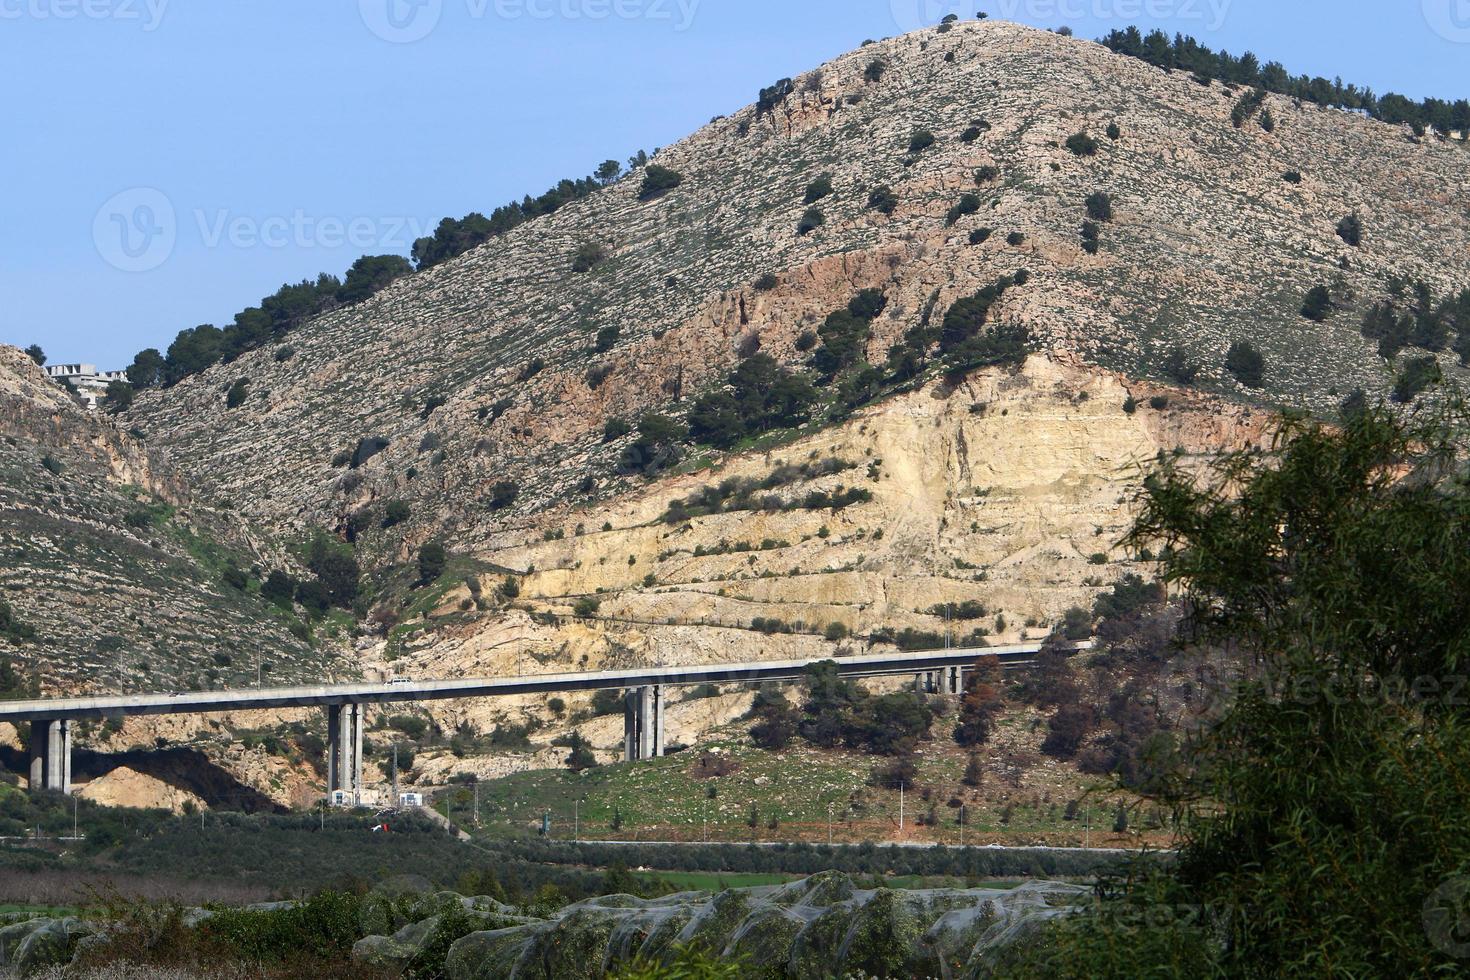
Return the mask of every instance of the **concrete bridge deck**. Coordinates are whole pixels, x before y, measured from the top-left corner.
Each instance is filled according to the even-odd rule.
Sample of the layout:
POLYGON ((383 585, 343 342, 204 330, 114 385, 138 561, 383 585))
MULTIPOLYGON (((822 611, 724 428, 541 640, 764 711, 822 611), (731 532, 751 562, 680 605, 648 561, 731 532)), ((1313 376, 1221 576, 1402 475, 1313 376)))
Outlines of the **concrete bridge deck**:
POLYGON ((0 722, 31 723, 30 785, 69 792, 72 727, 75 722, 142 715, 195 714, 245 710, 322 707, 328 715, 328 793, 352 800, 361 791, 362 751, 367 705, 614 689, 624 689, 625 759, 634 760, 663 755, 665 687, 705 684, 744 684, 800 680, 810 665, 831 660, 843 677, 912 675, 920 690, 954 695, 963 688, 963 670, 972 669, 980 657, 995 657, 1006 669, 1028 666, 1041 645, 1022 645, 901 652, 852 657, 677 666, 588 672, 442 680, 401 679, 384 682, 0 701, 0 722))

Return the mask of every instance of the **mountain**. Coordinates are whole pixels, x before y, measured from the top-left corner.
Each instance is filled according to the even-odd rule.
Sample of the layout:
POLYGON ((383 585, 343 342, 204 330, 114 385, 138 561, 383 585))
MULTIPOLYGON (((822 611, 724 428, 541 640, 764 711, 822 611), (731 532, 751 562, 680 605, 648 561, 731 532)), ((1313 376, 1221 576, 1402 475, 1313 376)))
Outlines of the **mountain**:
MULTIPOLYGON (((125 419, 166 452, 203 497, 280 539, 299 540, 318 527, 353 540, 379 599, 362 665, 440 674, 828 652, 860 642, 934 642, 945 627, 943 603, 973 603, 959 634, 1035 635, 1135 566, 1117 548, 1139 466, 1159 452, 1203 453, 1263 440, 1276 408, 1331 411, 1348 392, 1386 393, 1420 351, 1382 342, 1407 317, 1404 341, 1446 348, 1456 317, 1415 333, 1434 305, 1470 285, 1467 146, 1352 114, 1167 72, 1085 41, 985 20, 873 43, 762 93, 761 102, 708 125, 616 183, 172 387, 141 392, 125 419), (731 438, 733 452, 624 430, 654 412, 680 420, 756 351, 804 373, 814 346, 840 362, 805 424, 731 438), (444 541, 452 561, 433 589, 409 589, 420 545, 444 541), (1362 331, 1363 316, 1378 303, 1390 326, 1362 331), (1260 378, 1227 351, 1260 352, 1260 378), (1032 355, 1004 352, 1025 328, 1032 355), (863 378, 853 355, 888 368, 863 378), (1320 286, 1315 320, 1302 315, 1305 300, 1320 286), (702 493, 730 477, 756 484, 702 493)), ((1466 375, 1443 349, 1435 362, 1452 385, 1466 375)), ((766 398, 770 371, 750 389, 766 398)))
POLYGON ((221 579, 226 566, 247 569, 275 554, 268 540, 250 533, 231 515, 196 504, 186 482, 157 449, 85 409, 17 349, 0 346, 0 590, 10 624, 0 631, 0 656, 15 673, 5 694, 17 694, 37 684, 47 691, 143 689, 168 690, 254 681, 259 663, 271 678, 318 676, 335 660, 329 646, 313 647, 296 617, 269 606, 249 587, 236 590, 221 579))

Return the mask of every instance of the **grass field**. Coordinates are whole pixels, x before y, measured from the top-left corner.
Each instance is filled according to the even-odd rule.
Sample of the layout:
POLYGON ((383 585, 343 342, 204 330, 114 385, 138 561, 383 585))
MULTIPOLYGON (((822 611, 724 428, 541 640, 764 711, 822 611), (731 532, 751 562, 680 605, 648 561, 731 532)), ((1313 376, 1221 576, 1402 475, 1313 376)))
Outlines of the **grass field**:
POLYGON ((861 754, 796 747, 777 753, 760 751, 734 735, 679 754, 637 763, 602 766, 578 774, 565 769, 531 771, 444 791, 435 805, 461 826, 480 836, 503 839, 538 834, 546 817, 551 838, 756 842, 787 841, 923 841, 965 843, 1130 845, 1135 838, 1112 832, 1118 796, 1103 789, 1088 793, 1093 782, 1068 766, 1030 771, 1020 787, 1000 772, 974 789, 960 783, 967 756, 950 741, 936 739, 921 750, 916 785, 902 793, 868 785, 872 767, 885 761, 861 754), (1074 819, 1066 819, 1068 801, 1080 800, 1074 819), (958 825, 962 802, 967 826, 958 825))

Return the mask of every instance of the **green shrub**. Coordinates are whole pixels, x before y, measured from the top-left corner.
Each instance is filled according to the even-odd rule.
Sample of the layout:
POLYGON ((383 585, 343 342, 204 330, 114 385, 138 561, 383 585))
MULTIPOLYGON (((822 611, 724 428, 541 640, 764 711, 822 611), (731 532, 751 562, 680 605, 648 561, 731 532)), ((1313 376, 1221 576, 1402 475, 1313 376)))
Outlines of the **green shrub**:
POLYGON ((502 510, 512 505, 519 495, 519 485, 512 481, 502 480, 492 485, 490 494, 489 505, 490 509, 494 511, 502 510))
POLYGON ((1248 341, 1235 341, 1229 349, 1224 363, 1227 370, 1243 385, 1250 387, 1261 387, 1265 366, 1263 354, 1248 341))
POLYGON ((910 154, 918 154, 933 146, 936 141, 935 136, 929 131, 925 129, 917 129, 911 135, 907 149, 910 154))
POLYGON ((608 443, 618 440, 629 434, 633 431, 633 426, 625 419, 614 417, 607 420, 604 427, 602 442, 608 443))
POLYGON ((808 185, 805 192, 803 204, 810 205, 832 194, 833 190, 832 178, 830 174, 823 174, 808 185))
POLYGON ((249 379, 242 378, 235 381, 228 390, 226 396, 226 405, 230 410, 242 405, 248 396, 249 379))
POLYGON ((684 178, 676 171, 656 164, 648 165, 639 193, 639 200, 648 201, 658 197, 681 185, 684 178))
POLYGON ((1443 376, 1438 360, 1431 354, 1406 360, 1397 375, 1391 396, 1393 401, 1402 404, 1408 404, 1427 388, 1442 382, 1443 376))
POLYGON ((1077 156, 1094 156, 1098 150, 1098 143, 1083 130, 1067 138, 1065 147, 1077 156))
POLYGON ((887 63, 880 59, 875 59, 869 63, 865 69, 864 76, 866 81, 870 83, 877 83, 881 80, 887 69, 887 63))
POLYGON ((804 213, 797 226, 797 234, 803 236, 825 224, 825 215, 820 209, 810 208, 804 213))
POLYGON ((993 229, 987 227, 973 230, 969 236, 969 244, 973 246, 983 244, 993 233, 993 229))
POLYGON ((422 545, 419 551, 417 562, 419 577, 419 584, 427 585, 437 581, 443 575, 447 562, 447 553, 443 543, 431 541, 422 545))
POLYGON ((994 165, 982 165, 974 170, 974 180, 977 185, 981 185, 995 181, 1000 175, 1000 171, 998 167, 994 165))
POLYGON ((599 243, 591 241, 587 241, 580 244, 574 254, 571 268, 574 273, 584 273, 589 271, 606 260, 608 256, 607 249, 599 243))
POLYGON ((601 601, 594 597, 584 597, 579 599, 574 603, 573 610, 574 615, 579 617, 586 618, 595 616, 599 610, 601 601))
POLYGON ((1362 236, 1362 227, 1361 222, 1357 214, 1352 214, 1341 219, 1336 228, 1337 235, 1347 244, 1354 247, 1360 247, 1362 236))
POLYGON ((1025 241, 1025 235, 1018 231, 1009 233, 1006 240, 1008 245, 1013 247, 1022 245, 1025 241))
POLYGON ((866 207, 871 210, 875 210, 886 215, 891 215, 897 208, 899 200, 890 187, 886 186, 881 186, 871 191, 866 207))
POLYGON ((593 349, 597 353, 606 353, 614 347, 621 334, 621 327, 617 325, 609 325, 600 329, 596 336, 593 349))
POLYGON ((946 225, 952 226, 962 217, 975 214, 979 211, 981 203, 979 197, 973 194, 964 194, 957 203, 950 208, 946 216, 946 225))
POLYGON ((1108 125, 1106 132, 1107 137, 1113 141, 1119 140, 1121 136, 1121 130, 1117 122, 1113 122, 1108 125))
POLYGON ((1319 284, 1309 290, 1303 302, 1300 312, 1303 317, 1316 322, 1325 321, 1332 310, 1333 304, 1330 293, 1327 287, 1319 284))
POLYGON ((385 529, 408 521, 411 515, 411 506, 403 500, 392 500, 387 504, 382 524, 385 529))
POLYGON ((779 285, 779 281, 776 275, 768 272, 757 278, 753 284, 753 288, 758 292, 762 292, 774 290, 779 285))
POLYGON ((1086 200, 1086 207, 1089 219, 1096 221, 1110 221, 1113 217, 1113 210, 1110 195, 1100 190, 1090 194, 1086 200))

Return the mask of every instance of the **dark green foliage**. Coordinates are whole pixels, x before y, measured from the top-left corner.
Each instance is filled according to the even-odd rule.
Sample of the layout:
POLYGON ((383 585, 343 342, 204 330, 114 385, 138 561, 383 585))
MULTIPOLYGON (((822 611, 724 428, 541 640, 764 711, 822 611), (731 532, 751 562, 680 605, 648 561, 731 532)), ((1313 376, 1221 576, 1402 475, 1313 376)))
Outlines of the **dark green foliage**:
POLYGON ((1243 127, 1245 123, 1257 112, 1263 104, 1267 94, 1264 89, 1254 89, 1241 96, 1232 109, 1232 124, 1238 129, 1243 127))
POLYGON ((1364 111, 1372 117, 1393 125, 1408 124, 1445 134, 1470 120, 1470 103, 1463 99, 1452 103, 1440 98, 1427 98, 1417 103, 1393 92, 1377 97, 1371 89, 1306 75, 1292 77, 1281 63, 1273 61, 1263 65, 1250 51, 1236 57, 1224 51, 1217 53, 1191 37, 1177 33, 1172 39, 1157 29, 1145 37, 1136 27, 1112 31, 1099 42, 1120 54, 1140 58, 1158 67, 1188 71, 1207 84, 1213 77, 1324 106, 1364 111))
POLYGON ((1094 221, 1083 221, 1080 233, 1084 250, 1089 254, 1095 254, 1099 248, 1099 227, 1094 221))
POLYGON ((511 481, 501 480, 492 485, 488 503, 491 510, 501 510, 513 505, 519 493, 519 485, 511 481))
POLYGON ((544 359, 538 356, 531 359, 523 368, 517 377, 517 381, 524 383, 537 375, 544 369, 545 365, 544 359))
POLYGON ((579 274, 588 272, 606 260, 609 254, 605 246, 597 242, 591 241, 585 241, 578 246, 573 256, 571 271, 579 274))
POLYGON ((887 63, 880 59, 875 59, 866 66, 864 73, 865 80, 870 83, 876 83, 880 81, 887 69, 887 63))
POLYGON ((128 408, 133 402, 135 395, 135 389, 131 384, 120 380, 114 380, 108 383, 104 400, 109 411, 118 412, 128 408))
POLYGON ((383 528, 390 528, 407 521, 411 515, 411 506, 404 500, 392 500, 386 506, 382 523, 383 528))
POLYGON ((974 180, 977 185, 983 185, 994 181, 998 179, 1000 175, 1000 171, 998 167, 993 165, 983 165, 974 171, 974 180))
POLYGON ((800 716, 780 691, 763 689, 757 692, 749 715, 756 722, 748 732, 757 747, 770 751, 779 751, 786 748, 797 733, 800 716))
POLYGON ((625 419, 614 417, 607 420, 604 427, 603 436, 603 442, 607 443, 615 441, 633 432, 633 426, 625 419))
POLYGON ((1114 215, 1110 195, 1102 191, 1096 191, 1088 196, 1085 202, 1088 216, 1091 220, 1102 222, 1111 221, 1114 215))
POLYGON ((27 356, 38 366, 45 366, 47 357, 42 348, 37 344, 31 344, 24 351, 27 356))
POLYGON ((421 271, 453 258, 491 239, 505 234, 529 220, 553 213, 564 205, 592 194, 609 182, 607 164, 603 164, 597 175, 576 179, 564 179, 538 197, 525 196, 521 201, 513 201, 495 209, 489 218, 475 211, 459 219, 444 218, 433 235, 419 239, 413 244, 412 255, 417 268, 421 271))
POLYGON ((761 292, 769 291, 775 289, 779 285, 779 281, 776 275, 772 273, 765 273, 755 280, 753 287, 756 291, 761 292))
POLYGON ((918 154, 934 145, 936 138, 931 132, 925 129, 917 129, 911 135, 907 148, 909 154, 918 154))
POLYGON ((1318 322, 1325 321, 1332 310, 1333 304, 1330 293, 1327 287, 1319 284, 1308 291, 1300 311, 1303 317, 1318 322))
POLYGON ((1437 359, 1432 354, 1407 359, 1398 371, 1391 397, 1393 401, 1402 404, 1408 404, 1429 387, 1439 384, 1443 379, 1442 372, 1437 359))
POLYGON ((761 89, 756 105, 757 117, 772 111, 786 100, 796 90, 791 78, 783 78, 774 84, 761 89))
POLYGON ((289 605, 294 597, 298 584, 294 578, 280 569, 271 571, 261 586, 261 596, 266 599, 278 605, 289 605))
POLYGON ((1166 377, 1182 385, 1189 385, 1194 383, 1200 369, 1200 364, 1190 360, 1182 345, 1174 344, 1170 349, 1160 366, 1161 370, 1166 377))
MULTIPOLYGON (((1201 908, 1205 915, 1170 926, 1217 960, 1210 976, 1280 976, 1339 975, 1404 976, 1457 972, 1460 964, 1447 953, 1458 900, 1438 890, 1470 866, 1470 790, 1463 778, 1470 756, 1463 700, 1446 685, 1463 674, 1463 649, 1470 625, 1470 486, 1462 478, 1468 423, 1462 409, 1406 416, 1369 406, 1338 428, 1306 422, 1288 423, 1270 460, 1244 451, 1220 458, 1204 479, 1166 459, 1147 481, 1134 542, 1163 549, 1166 580, 1183 588, 1200 638, 1237 646, 1249 665, 1180 770, 1158 795, 1182 815, 1179 862, 1161 881, 1119 882, 1116 898, 1144 913, 1161 906, 1201 908)), ((1101 974, 1160 975, 1164 955, 1131 930, 1128 944, 1087 963, 1101 974)))
POLYGON ((1302 179, 1300 172, 1296 171, 1287 171, 1282 176, 1285 181, 1292 184, 1300 184, 1302 179))
POLYGON ((1098 152, 1098 145, 1094 139, 1083 130, 1068 137, 1065 144, 1067 149, 1077 156, 1091 157, 1098 152))
POLYGON ((242 378, 235 381, 228 390, 226 396, 226 407, 232 409, 241 406, 248 397, 249 379, 242 378))
POLYGON ((129 382, 138 388, 152 387, 161 384, 164 380, 166 365, 165 357, 156 349, 150 348, 137 353, 133 362, 126 370, 129 382))
POLYGON ((336 291, 337 302, 348 304, 359 302, 370 297, 397 279, 411 274, 414 270, 412 264, 404 257, 397 255, 360 256, 346 272, 342 286, 336 291))
POLYGON ((826 220, 823 211, 814 207, 808 209, 799 221, 797 227, 797 234, 803 236, 824 225, 826 220))
POLYGON ((318 533, 313 539, 309 549, 307 566, 315 574, 324 591, 327 603, 345 609, 353 608, 359 593, 361 571, 351 548, 318 533))
POLYGON ((588 745, 579 732, 574 731, 570 737, 569 753, 565 760, 565 764, 573 771, 580 772, 597 766, 596 758, 588 745))
POLYGON ((681 185, 683 181, 682 175, 668 168, 655 164, 647 167, 644 178, 639 190, 639 200, 646 201, 654 199, 681 185))
POLYGON ((726 512, 763 510, 774 511, 797 509, 838 509, 871 499, 871 493, 863 488, 825 492, 815 491, 803 497, 786 500, 770 492, 788 485, 838 473, 852 468, 852 464, 834 457, 795 465, 781 464, 761 480, 733 477, 705 487, 686 498, 672 501, 663 519, 669 523, 680 523, 693 517, 726 512))
POLYGON ((1111 122, 1106 129, 1106 134, 1109 139, 1113 141, 1119 140, 1121 136, 1121 130, 1116 122, 1111 122))
POLYGON ((626 475, 637 474, 652 476, 677 463, 682 457, 681 443, 689 436, 687 427, 663 415, 651 414, 641 419, 638 424, 638 439, 623 449, 618 462, 618 471, 626 475))
POLYGON ((1361 221, 1356 214, 1345 216, 1338 224, 1336 230, 1338 236, 1347 244, 1354 247, 1360 247, 1362 238, 1362 232, 1361 221))
POLYGON ((1007 235, 1006 241, 1009 246, 1016 247, 1022 245, 1025 241, 1025 237, 1024 233, 1015 230, 1007 235))
POLYGON ((866 344, 872 321, 885 309, 886 301, 880 289, 865 289, 849 302, 847 309, 835 311, 828 316, 818 331, 821 342, 812 359, 812 366, 823 381, 830 381, 839 373, 864 359, 866 344))
POLYGON ((803 203, 809 205, 832 194, 833 190, 831 174, 824 174, 809 184, 805 191, 803 203))
POLYGON ((950 208, 946 216, 946 225, 953 225, 962 217, 975 214, 979 211, 981 202, 977 195, 965 193, 955 205, 950 208))
POLYGON ((993 734, 997 720, 1004 707, 1004 700, 1001 690, 1002 673, 998 661, 992 658, 983 658, 966 675, 957 722, 952 736, 960 746, 974 747, 986 743, 993 734))
POLYGON ((896 209, 899 202, 897 197, 889 186, 881 186, 871 191, 867 205, 868 209, 878 211, 886 215, 891 215, 896 209))
POLYGON ((419 585, 428 585, 434 583, 443 575, 447 562, 447 553, 443 544, 436 541, 430 541, 421 546, 417 557, 418 581, 419 585))
POLYGON ((606 353, 614 347, 621 334, 621 327, 617 325, 609 325, 600 329, 596 335, 593 348, 596 353, 606 353))
POLYGON ((587 618, 595 616, 600 608, 600 600, 595 597, 581 597, 574 603, 573 610, 573 614, 578 617, 587 618))
POLYGON ((983 244, 993 233, 993 229, 989 228, 978 228, 971 232, 969 238, 969 244, 973 246, 983 244))
POLYGON ((1250 387, 1260 387, 1263 379, 1265 366, 1264 358, 1260 351, 1247 341, 1235 341, 1230 347, 1225 358, 1224 367, 1243 385, 1250 387))

